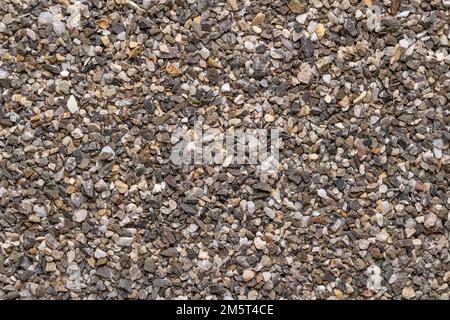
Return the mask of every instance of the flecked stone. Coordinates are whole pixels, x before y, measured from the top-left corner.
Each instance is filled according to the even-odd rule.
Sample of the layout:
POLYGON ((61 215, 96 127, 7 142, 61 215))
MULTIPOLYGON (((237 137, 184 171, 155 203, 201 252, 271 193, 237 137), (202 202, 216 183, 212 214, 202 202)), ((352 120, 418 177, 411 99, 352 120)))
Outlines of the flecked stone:
POLYGON ((132 237, 119 237, 116 242, 118 246, 125 247, 131 246, 134 241, 132 237))
POLYGON ((88 214, 87 210, 83 209, 77 209, 73 214, 73 220, 76 222, 82 222, 86 219, 88 214))

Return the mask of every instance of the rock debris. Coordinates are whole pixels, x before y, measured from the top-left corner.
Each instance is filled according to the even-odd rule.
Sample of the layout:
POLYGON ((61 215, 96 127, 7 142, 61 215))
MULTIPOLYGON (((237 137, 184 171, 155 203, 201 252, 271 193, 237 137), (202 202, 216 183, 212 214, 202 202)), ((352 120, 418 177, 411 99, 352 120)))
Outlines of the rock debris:
POLYGON ((19 1, 2 0, 0 16, 0 299, 449 299, 450 263, 449 242, 450 176, 450 107, 449 1, 351 0, 258 0, 109 0, 19 1), (197 164, 175 165, 169 160, 176 128, 189 128, 200 120, 204 127, 223 131, 233 128, 280 129, 282 144, 277 172, 262 176, 255 164, 237 165, 228 160, 224 165, 197 164))

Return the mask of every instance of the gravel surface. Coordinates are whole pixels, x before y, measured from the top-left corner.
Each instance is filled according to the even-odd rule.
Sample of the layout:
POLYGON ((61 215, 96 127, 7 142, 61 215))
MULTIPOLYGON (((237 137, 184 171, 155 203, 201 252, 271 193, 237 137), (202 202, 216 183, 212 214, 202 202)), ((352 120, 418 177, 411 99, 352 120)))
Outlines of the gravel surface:
POLYGON ((449 241, 450 177, 450 107, 449 0, 313 0, 250 0, 81 0, 0 0, 0 299, 449 299, 450 265, 449 241), (176 128, 192 126, 200 120, 205 128, 224 130, 239 128, 280 129, 281 145, 277 172, 264 176, 255 165, 172 164, 169 157, 175 142, 171 137, 176 128))

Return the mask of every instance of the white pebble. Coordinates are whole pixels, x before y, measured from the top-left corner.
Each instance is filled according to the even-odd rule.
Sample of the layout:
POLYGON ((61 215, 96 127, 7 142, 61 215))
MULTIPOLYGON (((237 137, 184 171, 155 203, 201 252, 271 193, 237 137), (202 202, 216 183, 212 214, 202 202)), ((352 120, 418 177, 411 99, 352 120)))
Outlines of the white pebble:
POLYGON ((275 211, 272 209, 268 207, 265 207, 264 210, 265 214, 271 219, 274 219, 275 217, 275 211))
POLYGON ((370 244, 368 240, 364 239, 360 239, 362 240, 359 240, 358 245, 361 250, 365 250, 368 249, 370 244))
POLYGON ((88 214, 87 210, 83 209, 78 209, 80 210, 76 210, 73 214, 73 220, 76 222, 83 222, 86 218, 88 214))
POLYGON ((327 193, 325 189, 318 189, 317 193, 319 196, 320 197, 324 199, 327 199, 328 197, 327 193))
POLYGON ((210 51, 207 48, 203 47, 200 51, 199 53, 202 58, 206 60, 210 55, 210 51))
POLYGON ((68 100, 67 103, 68 110, 73 114, 77 113, 79 111, 78 104, 74 96, 72 95, 71 95, 68 100))
POLYGON ((0 69, 0 80, 6 79, 10 74, 9 72, 3 69, 0 69))
POLYGON ((266 242, 264 241, 259 237, 255 237, 254 242, 254 244, 257 250, 264 250, 265 247, 266 249, 266 242))
POLYGON ((133 238, 131 237, 121 237, 116 240, 117 245, 124 247, 127 246, 131 246, 133 242, 133 238))
POLYGON ((228 83, 224 83, 221 87, 221 91, 224 92, 230 92, 231 90, 230 84, 228 83))
POLYGON ((100 259, 108 256, 108 254, 102 250, 98 248, 95 251, 94 256, 96 259, 100 259))
POLYGON ((247 210, 249 214, 253 214, 255 211, 255 205, 253 201, 248 201, 247 204, 247 210))
POLYGON ((399 43, 400 47, 407 49, 409 46, 409 41, 406 39, 401 39, 399 43))

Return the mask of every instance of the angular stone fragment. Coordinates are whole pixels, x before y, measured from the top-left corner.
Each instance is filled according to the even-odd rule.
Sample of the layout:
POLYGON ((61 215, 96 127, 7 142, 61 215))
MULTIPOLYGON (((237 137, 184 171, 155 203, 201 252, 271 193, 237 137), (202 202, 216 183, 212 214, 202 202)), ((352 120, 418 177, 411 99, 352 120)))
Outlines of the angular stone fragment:
POLYGON ((67 103, 67 107, 69 111, 73 114, 77 113, 79 110, 78 104, 76 98, 72 95, 71 95, 68 100, 67 103))
POLYGON ((84 209, 77 209, 73 214, 73 220, 76 222, 82 222, 86 219, 88 215, 88 211, 84 209))

